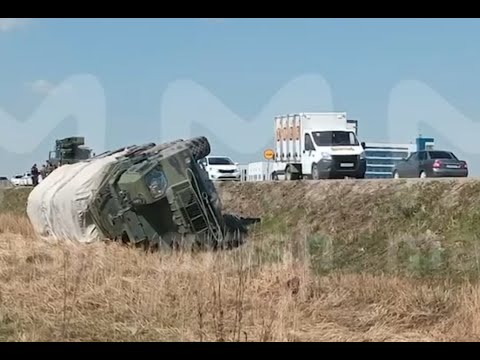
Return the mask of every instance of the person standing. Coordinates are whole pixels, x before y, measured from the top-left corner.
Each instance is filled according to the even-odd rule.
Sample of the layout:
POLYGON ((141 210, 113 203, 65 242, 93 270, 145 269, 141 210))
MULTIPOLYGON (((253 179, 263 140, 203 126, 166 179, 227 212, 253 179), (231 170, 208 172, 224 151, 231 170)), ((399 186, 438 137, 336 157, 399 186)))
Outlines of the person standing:
POLYGON ((34 164, 31 169, 31 173, 33 185, 34 187, 38 185, 39 170, 38 169, 36 164, 34 164))

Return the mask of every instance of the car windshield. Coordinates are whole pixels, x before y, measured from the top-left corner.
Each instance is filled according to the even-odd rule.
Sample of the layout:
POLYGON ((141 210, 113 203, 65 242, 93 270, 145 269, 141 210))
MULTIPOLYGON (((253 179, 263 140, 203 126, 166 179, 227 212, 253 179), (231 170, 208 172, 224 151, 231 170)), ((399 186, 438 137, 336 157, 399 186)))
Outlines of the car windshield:
POLYGON ((211 157, 213 158, 209 158, 208 161, 210 165, 234 165, 233 161, 231 159, 223 157, 211 157))
POLYGON ((323 131, 321 132, 314 132, 312 133, 314 141, 317 146, 343 146, 347 145, 351 146, 355 146, 360 145, 354 133, 349 131, 323 131))
POLYGON ((456 159, 456 157, 452 154, 448 152, 444 151, 430 151, 429 154, 431 159, 456 159))

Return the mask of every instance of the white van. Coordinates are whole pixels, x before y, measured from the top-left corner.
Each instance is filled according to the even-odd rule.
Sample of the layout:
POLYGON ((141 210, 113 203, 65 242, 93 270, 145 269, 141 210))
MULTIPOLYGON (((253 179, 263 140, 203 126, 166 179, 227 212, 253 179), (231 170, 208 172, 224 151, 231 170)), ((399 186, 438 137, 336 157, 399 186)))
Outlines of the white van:
POLYGON ((357 128, 352 126, 347 120, 347 113, 303 113, 283 115, 275 117, 275 171, 272 175, 273 180, 284 174, 286 180, 294 180, 304 178, 320 179, 353 177, 359 179, 365 177, 366 167, 366 159, 364 149, 356 136, 357 128))

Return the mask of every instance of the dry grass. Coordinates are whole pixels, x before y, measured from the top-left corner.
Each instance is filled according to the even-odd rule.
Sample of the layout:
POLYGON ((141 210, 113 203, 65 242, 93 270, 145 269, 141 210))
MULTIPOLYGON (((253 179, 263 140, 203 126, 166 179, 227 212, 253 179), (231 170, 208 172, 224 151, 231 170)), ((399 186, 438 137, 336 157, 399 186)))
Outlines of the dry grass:
POLYGON ((480 287, 466 283, 454 285, 444 281, 433 283, 401 277, 348 274, 315 275, 312 271, 307 246, 292 247, 286 239, 253 238, 247 246, 232 252, 191 254, 185 253, 146 254, 138 250, 107 243, 88 245, 46 243, 35 239, 26 219, 17 215, 0 215, 0 340, 7 341, 409 341, 480 340, 480 287), (260 249, 274 241, 279 244, 277 257, 260 256, 260 249))

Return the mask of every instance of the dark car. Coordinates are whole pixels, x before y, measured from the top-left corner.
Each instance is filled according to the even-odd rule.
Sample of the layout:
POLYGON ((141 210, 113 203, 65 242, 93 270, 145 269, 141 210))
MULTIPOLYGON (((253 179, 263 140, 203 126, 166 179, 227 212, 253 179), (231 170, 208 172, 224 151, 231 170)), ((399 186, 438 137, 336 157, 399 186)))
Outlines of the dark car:
POLYGON ((399 162, 393 169, 393 178, 411 178, 444 177, 468 177, 468 169, 466 161, 460 160, 450 151, 432 150, 425 150, 423 151, 413 152, 409 157, 399 162))

